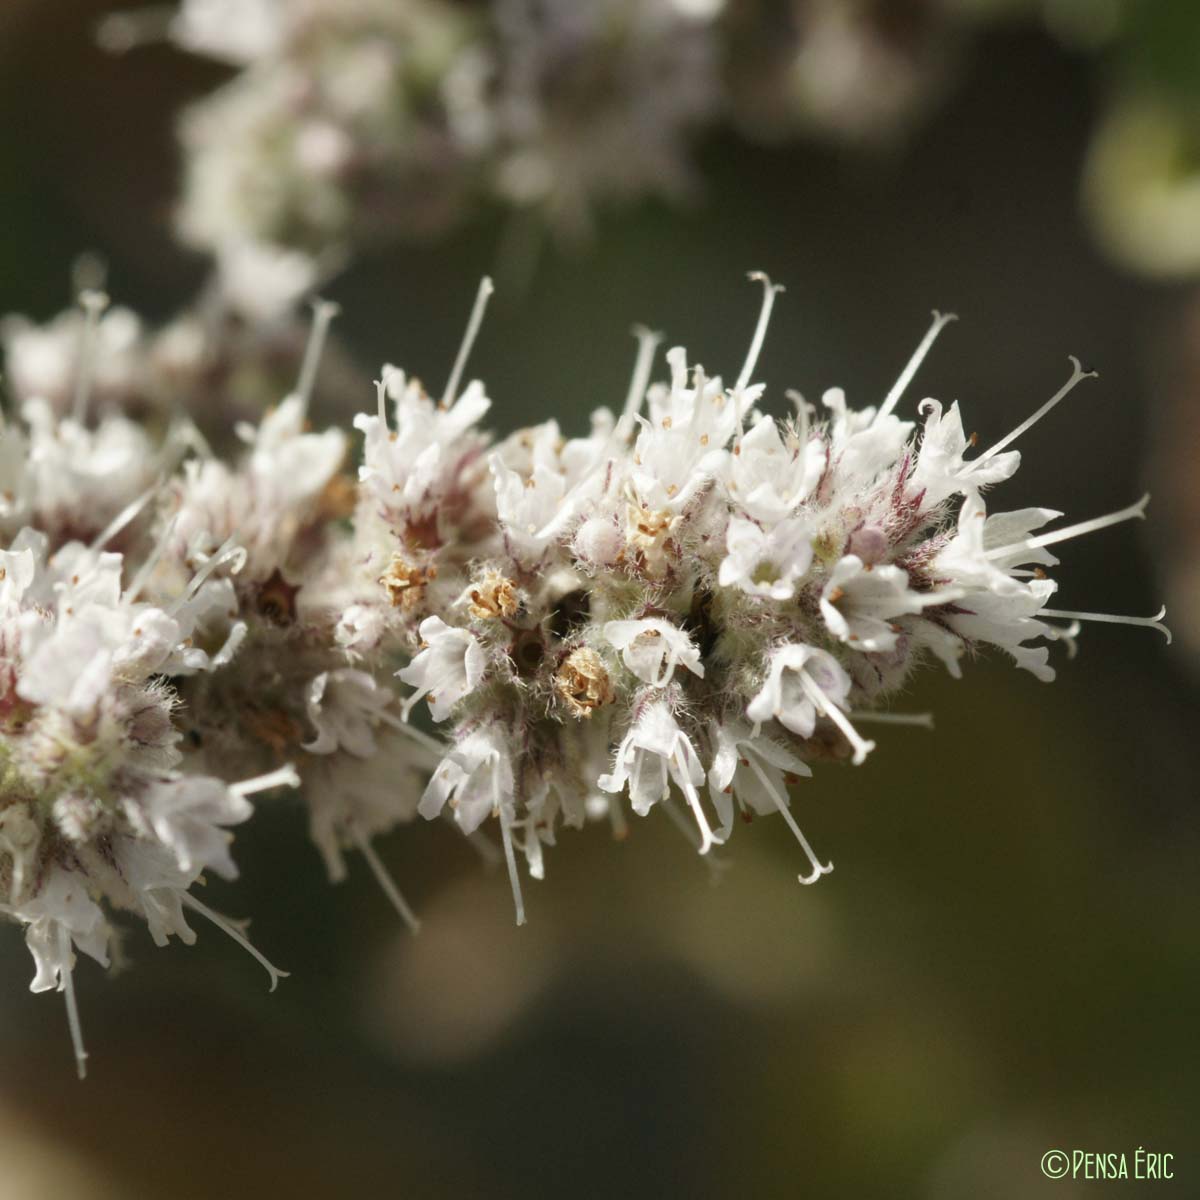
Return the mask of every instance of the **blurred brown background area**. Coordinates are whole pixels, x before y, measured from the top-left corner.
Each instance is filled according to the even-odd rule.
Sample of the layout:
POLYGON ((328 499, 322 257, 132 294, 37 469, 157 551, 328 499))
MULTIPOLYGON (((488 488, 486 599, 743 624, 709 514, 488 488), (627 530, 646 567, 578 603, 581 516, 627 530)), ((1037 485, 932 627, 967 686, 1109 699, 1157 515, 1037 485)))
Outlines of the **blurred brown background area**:
MULTIPOLYGON (((253 964, 206 930, 196 948, 156 951, 139 931, 127 941, 131 970, 107 979, 88 962, 77 975, 92 1077, 75 1082, 60 999, 28 994, 29 961, 15 927, 0 940, 0 1198, 336 1196, 661 1196, 1069 1197, 1138 1184, 1047 1182, 1037 1164, 1049 1148, 1175 1153, 1174 1195, 1200 1194, 1200 1089, 1194 1019, 1200 979, 1197 689, 1184 660, 1150 632, 1094 627, 1050 687, 997 661, 973 664, 959 683, 930 671, 903 707, 936 713, 937 732, 888 728, 865 767, 822 767, 795 800, 802 826, 837 871, 811 890, 795 884, 795 847, 777 821, 740 829, 717 884, 665 821, 638 822, 620 846, 600 827, 565 837, 529 899, 530 927, 513 929, 506 885, 445 829, 421 824, 385 840, 380 851, 426 922, 419 938, 407 937, 358 860, 346 885, 328 887, 297 808, 281 802, 238 836, 241 882, 212 887, 217 908, 254 917, 254 940, 293 975, 271 996, 253 964)), ((713 370, 737 372, 758 303, 744 271, 759 267, 787 286, 760 368, 777 412, 786 386, 813 399, 836 383, 860 406, 882 397, 937 307, 960 313, 910 395, 957 399, 988 445, 1061 385, 1071 352, 1102 374, 1022 441, 1023 469, 993 503, 1050 506, 1079 518, 1123 506, 1172 470, 1177 496, 1152 505, 1150 521, 1065 547, 1062 607, 1143 614, 1158 608, 1178 504, 1200 456, 1159 436, 1168 402, 1195 405, 1183 373, 1187 289, 1143 285, 1105 263, 1078 215, 1079 169, 1096 100, 1095 67, 1028 28, 986 34, 965 56, 944 104, 894 153, 865 155, 801 144, 764 149, 718 134, 701 151, 708 194, 685 214, 651 206, 605 221, 585 254, 545 250, 528 285, 496 303, 471 365, 488 384, 500 430, 551 416, 577 430, 595 405, 620 403, 632 361, 631 323, 660 327, 713 370)), ((161 46, 113 59, 91 45, 100 4, 7 2, 0 18, 0 309, 45 318, 69 302, 70 264, 84 250, 107 257, 111 292, 152 319, 172 313, 204 279, 204 263, 174 248, 169 229, 176 174, 171 114, 222 74, 161 46)), ((494 269, 505 218, 492 212, 439 245, 388 251, 335 281, 342 336, 370 369, 386 357, 435 382, 448 370, 478 276, 494 269)), ((346 395, 345 416, 373 401, 346 395)))

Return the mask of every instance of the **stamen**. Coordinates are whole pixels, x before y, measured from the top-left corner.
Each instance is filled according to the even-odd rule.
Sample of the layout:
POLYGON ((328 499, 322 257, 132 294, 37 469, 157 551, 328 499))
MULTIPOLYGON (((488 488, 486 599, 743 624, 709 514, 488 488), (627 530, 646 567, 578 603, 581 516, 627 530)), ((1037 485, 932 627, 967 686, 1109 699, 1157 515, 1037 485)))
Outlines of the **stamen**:
POLYGON ((317 298, 312 303, 314 318, 301 366, 296 392, 301 402, 302 410, 307 410, 314 386, 322 352, 330 323, 340 313, 340 307, 337 303, 317 298))
POLYGON ((1029 551, 1094 532, 1133 519, 1143 519, 1150 497, 1148 492, 1136 503, 1116 512, 1001 547, 986 551, 984 557, 988 559, 1000 558, 1019 552, 1029 551))
POLYGON ((390 712, 377 710, 374 715, 387 726, 406 735, 416 744, 430 755, 427 764, 433 767, 439 765, 448 748, 446 744, 416 728, 403 719, 390 712))
POLYGON ((251 955, 267 972, 271 980, 270 991, 276 990, 279 979, 289 977, 289 972, 278 969, 260 952, 252 945, 233 921, 215 912, 186 891, 180 891, 178 894, 184 906, 191 908, 213 924, 251 955))
POLYGON ((260 792, 280 787, 298 788, 302 782, 295 766, 289 763, 273 771, 242 781, 228 785, 229 791, 241 798, 260 792))
POLYGON ((379 885, 411 932, 416 935, 420 930, 421 924, 400 892, 390 874, 376 853, 368 838, 355 826, 351 823, 350 833, 367 862, 379 885))
POLYGON ((898 713, 867 711, 857 711, 850 714, 856 722, 873 722, 879 724, 886 724, 917 727, 933 730, 934 725, 933 713, 898 713))
POLYGON ((521 887, 513 847, 509 816, 500 798, 499 781, 493 771, 493 786, 496 805, 501 828, 504 853, 514 902, 517 927, 526 923, 521 887))
POLYGON ((791 813, 785 794, 781 795, 779 790, 759 764, 752 745, 744 745, 747 752, 745 760, 771 798, 780 814, 794 835, 811 864, 812 870, 808 875, 798 874, 798 881, 806 886, 816 883, 822 876, 830 873, 834 870, 832 862, 822 865, 791 813))
POLYGON ((73 971, 75 959, 70 935, 63 923, 57 922, 57 936, 61 966, 59 976, 61 989, 64 993, 69 1027, 77 1069, 78 1078, 83 1081, 87 1076, 86 1063, 88 1056, 83 1041, 81 1026, 73 980, 73 971))
POLYGON ((662 340, 662 334, 652 331, 642 325, 635 325, 632 332, 639 343, 633 371, 622 414, 615 431, 616 438, 620 441, 626 441, 632 431, 636 415, 642 405, 649 382, 657 349, 662 340))
POLYGON ((1135 617, 1120 615, 1060 610, 1043 609, 1038 612, 1037 617, 1047 617, 1077 621, 1094 621, 1092 622, 1140 626, 1156 629, 1164 635, 1169 645, 1172 640, 1171 631, 1161 622, 1167 612, 1164 605, 1154 617, 1135 617))
POLYGON ((75 384, 73 407, 73 417, 76 423, 82 425, 86 418, 93 378, 95 345, 100 317, 110 302, 106 293, 96 290, 86 290, 80 293, 79 302, 84 311, 85 317, 75 384))
POLYGON ((166 610, 168 616, 173 616, 196 595, 209 576, 225 563, 242 556, 244 561, 245 550, 236 544, 232 535, 207 561, 196 573, 180 598, 166 610))
POLYGON ((735 401, 749 383, 763 346, 776 296, 786 289, 781 285, 774 285, 765 273, 756 271, 748 273, 748 278, 763 285, 764 295, 759 317, 748 353, 734 388, 735 401))
POLYGON ((714 844, 721 844, 725 839, 714 834, 702 809, 697 790, 688 782, 683 788, 686 798, 694 816, 700 839, 698 848, 700 855, 707 855, 714 844))
POLYGON ((799 676, 802 687, 813 701, 819 713, 829 717, 838 727, 850 743, 854 750, 853 761, 854 765, 860 765, 865 761, 867 754, 875 748, 875 743, 862 739, 848 719, 835 704, 829 701, 822 689, 811 678, 805 671, 801 670, 799 676))
POLYGON ((1068 356, 1073 368, 1070 378, 1056 393, 1033 414, 1005 437, 977 457, 974 462, 983 462, 1003 450, 1044 417, 1084 379, 1099 377, 1097 372, 1084 370, 1076 357, 1068 356))
POLYGON ((481 281, 463 340, 456 359, 441 402, 444 407, 449 407, 455 400, 460 379, 482 322, 488 300, 495 289, 490 278, 485 276, 481 281))
POLYGON ((873 423, 877 423, 892 412, 915 376, 943 328, 951 322, 957 320, 957 315, 952 313, 942 314, 935 310, 932 315, 934 319, 929 329, 888 393, 875 416, 873 423))
POLYGON ((123 508, 92 542, 90 549, 98 552, 133 521, 147 504, 156 496, 163 486, 165 480, 160 478, 148 489, 123 508))

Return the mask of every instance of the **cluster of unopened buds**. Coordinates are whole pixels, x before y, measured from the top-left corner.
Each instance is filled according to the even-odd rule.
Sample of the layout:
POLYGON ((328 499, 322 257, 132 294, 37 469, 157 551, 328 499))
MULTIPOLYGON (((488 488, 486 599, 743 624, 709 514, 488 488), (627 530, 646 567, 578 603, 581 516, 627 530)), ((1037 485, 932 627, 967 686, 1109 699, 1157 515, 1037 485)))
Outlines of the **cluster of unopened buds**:
POLYGON ((417 816, 450 819, 490 855, 496 828, 519 924, 523 922, 522 874, 540 879, 559 829, 603 822, 623 837, 633 814, 663 810, 705 856, 730 838, 737 814, 778 814, 798 840, 804 885, 833 870, 805 838, 790 809, 790 790, 819 760, 867 758, 869 724, 930 722, 886 707, 921 662, 935 658, 957 677, 963 657, 996 646, 1043 681, 1053 678, 1047 643, 1072 640, 1089 619, 1162 627, 1158 620, 1052 609, 1051 546, 1142 515, 1147 501, 1066 527, 1046 508, 987 513, 983 493, 1018 469, 1016 442, 1088 375, 1076 361, 1062 388, 1004 439, 978 453, 955 405, 924 399, 907 420, 900 403, 948 316, 938 316, 883 402, 855 411, 834 388, 815 407, 791 391, 789 416, 770 415, 754 374, 778 288, 759 275, 765 298, 747 357, 731 384, 669 349, 665 381, 652 383, 659 337, 641 329, 632 380, 620 409, 597 408, 586 436, 565 437, 553 419, 495 441, 479 425, 491 405, 481 382, 459 386, 492 286, 484 280, 448 383, 438 400, 396 367, 384 367, 372 409, 356 417, 358 477, 346 472, 353 439, 341 430, 311 431, 306 411, 334 306, 319 301, 296 389, 258 423, 239 424, 240 454, 223 460, 181 419, 157 443, 134 421, 95 412, 103 296, 86 295, 72 401, 65 411, 32 398, 0 428, 0 900, 0 911, 22 926, 37 966, 33 988, 64 990, 81 1074, 85 1061, 72 980, 77 950, 107 964, 118 913, 144 919, 155 942, 195 938, 187 915, 204 916, 261 959, 239 926, 196 898, 206 870, 232 879, 231 829, 251 816, 250 796, 299 787, 332 878, 342 877, 346 849, 360 851, 405 921, 418 922, 372 848, 373 838, 417 816))

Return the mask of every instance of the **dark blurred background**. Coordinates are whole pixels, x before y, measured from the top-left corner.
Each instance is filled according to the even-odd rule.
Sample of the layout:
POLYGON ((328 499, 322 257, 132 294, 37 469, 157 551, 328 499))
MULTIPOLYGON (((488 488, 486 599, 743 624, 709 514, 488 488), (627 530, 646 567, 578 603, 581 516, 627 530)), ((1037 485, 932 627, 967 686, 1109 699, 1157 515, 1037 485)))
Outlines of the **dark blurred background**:
MULTIPOLYGON (((1194 1021, 1200 986, 1197 688, 1186 658, 1149 631, 1092 626, 1049 687, 997 660, 972 664, 958 683, 932 671, 915 684, 905 707, 936 713, 937 732, 888 728, 865 767, 822 767, 795 800, 801 825, 838 870, 817 888, 798 887, 796 848, 778 821, 740 829, 718 885, 665 821, 640 822, 619 846, 599 826, 564 838, 528 899, 531 925, 515 930, 506 885, 448 830, 420 825, 383 840, 379 849, 426 923, 418 939, 406 935, 357 857, 346 885, 328 887, 298 808, 269 808, 237 838, 243 881, 211 888, 217 908, 254 916, 254 940, 293 975, 271 996, 250 960, 206 929, 196 948, 156 951, 140 930, 128 937, 129 971, 108 979, 88 962, 76 976, 93 1070, 85 1085, 75 1082, 61 1000, 26 992, 31 964, 15 927, 0 941, 0 1197, 637 1196, 1072 1197, 1143 1185, 1045 1181, 1038 1164, 1047 1149, 1175 1153, 1173 1195, 1200 1195, 1200 1061, 1194 1021)), ((525 288, 497 298, 471 367, 488 385, 500 431, 553 415, 569 431, 625 393, 637 320, 662 329, 713 370, 737 372, 758 308, 746 271, 760 268, 787 285, 759 371, 779 412, 788 386, 813 398, 837 383, 858 406, 879 401, 938 307, 959 313, 908 398, 958 399, 986 445, 1013 427, 1066 379, 1069 352, 1102 373, 1021 442, 1025 465, 994 503, 1050 506, 1080 518, 1123 506, 1167 476, 1199 488, 1200 440, 1188 442, 1170 404, 1192 404, 1185 374, 1189 286, 1146 285, 1107 263, 1079 215, 1079 176, 1100 90, 1098 62, 1019 24, 985 31, 963 54, 943 101, 900 147, 869 155, 809 142, 762 149, 725 133, 702 146, 704 193, 686 213, 650 206, 606 220, 582 253, 546 248, 525 288)), ((90 29, 104 5, 6 0, 0 20, 0 306, 44 320, 70 302, 71 263, 86 250, 107 258, 111 293, 153 320, 178 310, 203 280, 205 264, 174 246, 169 219, 178 179, 172 113, 223 75, 164 46, 113 59, 93 47, 90 29)), ((369 371, 385 358, 439 384, 449 366, 479 275, 494 269, 505 217, 486 212, 443 244, 378 253, 333 283, 341 335, 369 371)), ((1062 607, 1142 614, 1157 610, 1176 544, 1170 490, 1139 523, 1064 547, 1062 607)), ((344 417, 374 400, 346 395, 344 417)))

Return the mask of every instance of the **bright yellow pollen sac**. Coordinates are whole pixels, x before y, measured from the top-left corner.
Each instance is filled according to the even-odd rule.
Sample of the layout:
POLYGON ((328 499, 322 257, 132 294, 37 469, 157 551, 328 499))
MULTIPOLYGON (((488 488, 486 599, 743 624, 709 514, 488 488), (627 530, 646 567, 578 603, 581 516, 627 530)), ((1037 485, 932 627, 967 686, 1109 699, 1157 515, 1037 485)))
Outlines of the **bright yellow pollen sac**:
POLYGON ((427 583, 437 576, 437 565, 423 566, 409 562, 401 553, 394 553, 388 568, 378 579, 388 593, 391 605, 407 612, 414 610, 422 603, 427 583))
POLYGON ((596 708, 612 702, 615 696, 609 675, 599 655, 589 647, 579 647, 570 653, 557 670, 554 679, 555 689, 563 699, 568 709, 577 719, 589 719, 596 708))
POLYGON ((513 583, 499 571, 488 570, 483 573, 469 593, 469 610, 472 615, 480 619, 497 619, 514 616, 519 607, 519 600, 513 583))

